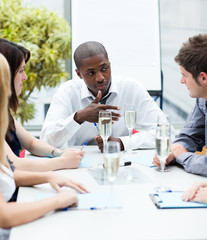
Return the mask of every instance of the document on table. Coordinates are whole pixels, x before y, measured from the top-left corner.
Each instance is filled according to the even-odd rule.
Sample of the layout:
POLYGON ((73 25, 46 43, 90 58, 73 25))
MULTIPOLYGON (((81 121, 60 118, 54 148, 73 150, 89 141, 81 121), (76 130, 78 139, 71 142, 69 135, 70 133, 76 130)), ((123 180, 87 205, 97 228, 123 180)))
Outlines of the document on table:
MULTIPOLYGON (((76 207, 71 207, 68 209, 75 210, 79 210, 90 209, 88 210, 104 209, 109 208, 111 203, 111 198, 112 200, 112 204, 113 208, 121 208, 122 206, 119 194, 113 193, 112 198, 110 193, 101 192, 99 193, 93 193, 77 194, 78 200, 78 206, 76 207)), ((55 193, 42 193, 36 195, 36 199, 34 200, 39 200, 51 197, 55 195, 55 193)))
POLYGON ((163 209, 167 209, 167 208, 171 209, 176 208, 207 208, 207 204, 195 202, 187 202, 182 200, 182 196, 183 192, 181 191, 174 191, 172 192, 159 192, 152 194, 150 194, 150 196, 153 202, 157 207, 158 208, 163 209))
POLYGON ((85 157, 80 161, 79 166, 79 168, 92 168, 93 166, 92 160, 90 157, 86 156, 83 156, 85 157))
POLYGON ((134 163, 136 163, 149 167, 154 167, 156 166, 152 163, 154 155, 155 154, 149 154, 135 155, 131 154, 133 155, 127 155, 126 153, 126 156, 123 156, 124 161, 130 161, 134 163))

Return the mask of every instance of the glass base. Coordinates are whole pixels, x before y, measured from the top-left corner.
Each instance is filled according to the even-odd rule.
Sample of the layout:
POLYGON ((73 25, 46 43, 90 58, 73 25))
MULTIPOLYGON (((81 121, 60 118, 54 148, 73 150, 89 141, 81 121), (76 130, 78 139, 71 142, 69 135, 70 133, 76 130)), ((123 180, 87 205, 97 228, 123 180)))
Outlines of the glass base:
MULTIPOLYGON (((164 172, 170 172, 170 171, 166 166, 164 169, 164 172)), ((161 169, 161 167, 159 167, 156 169, 158 172, 162 172, 161 169)))

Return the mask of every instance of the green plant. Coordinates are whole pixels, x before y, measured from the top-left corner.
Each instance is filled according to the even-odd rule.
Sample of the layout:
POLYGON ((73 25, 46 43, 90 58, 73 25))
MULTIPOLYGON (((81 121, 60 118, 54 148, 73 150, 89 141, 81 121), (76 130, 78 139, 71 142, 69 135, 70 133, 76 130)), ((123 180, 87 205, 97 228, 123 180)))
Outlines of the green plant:
POLYGON ((48 11, 45 7, 37 8, 22 5, 22 0, 0 0, 0 37, 13 41, 29 49, 31 53, 31 59, 26 65, 26 71, 28 78, 25 82, 19 99, 20 105, 17 114, 23 124, 26 121, 34 117, 35 111, 34 104, 28 101, 31 94, 36 88, 40 91, 41 87, 54 87, 62 81, 66 80, 68 78, 68 74, 65 70, 65 60, 70 57, 71 41, 70 27, 64 19, 52 11, 48 11))

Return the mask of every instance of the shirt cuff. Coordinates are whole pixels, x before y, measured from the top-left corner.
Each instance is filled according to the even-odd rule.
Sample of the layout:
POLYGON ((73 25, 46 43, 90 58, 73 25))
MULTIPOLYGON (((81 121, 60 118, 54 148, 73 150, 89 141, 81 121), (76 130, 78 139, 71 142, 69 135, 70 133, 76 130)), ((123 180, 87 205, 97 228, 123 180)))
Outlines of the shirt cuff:
POLYGON ((178 164, 183 165, 183 164, 186 160, 187 159, 194 154, 189 152, 184 152, 186 153, 183 153, 180 155, 175 159, 178 164))
POLYGON ((129 145, 129 137, 125 136, 126 137, 120 137, 118 138, 122 141, 124 148, 124 150, 127 150, 129 145))

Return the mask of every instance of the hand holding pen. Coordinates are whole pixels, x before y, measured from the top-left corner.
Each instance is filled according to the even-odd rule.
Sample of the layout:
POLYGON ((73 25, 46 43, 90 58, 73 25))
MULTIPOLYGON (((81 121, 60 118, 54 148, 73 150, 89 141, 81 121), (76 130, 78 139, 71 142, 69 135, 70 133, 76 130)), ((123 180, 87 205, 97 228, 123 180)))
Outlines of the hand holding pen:
POLYGON ((94 123, 94 125, 99 132, 99 129, 97 123, 94 123))
POLYGON ((85 142, 84 143, 81 148, 82 151, 87 144, 88 144, 87 141, 85 142))

